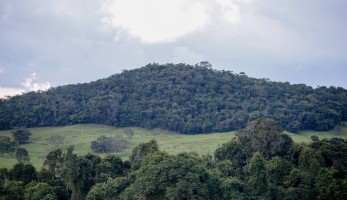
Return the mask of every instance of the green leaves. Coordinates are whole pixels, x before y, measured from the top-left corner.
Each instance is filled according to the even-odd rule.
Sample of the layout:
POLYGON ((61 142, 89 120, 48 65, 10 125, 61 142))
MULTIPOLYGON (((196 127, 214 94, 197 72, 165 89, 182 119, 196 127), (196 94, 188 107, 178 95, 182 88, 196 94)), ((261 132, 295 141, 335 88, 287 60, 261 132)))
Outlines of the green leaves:
POLYGON ((22 181, 25 185, 26 184, 32 181, 36 180, 37 176, 36 178, 37 173, 35 168, 30 164, 26 164, 18 163, 14 165, 14 166, 9 172, 9 176, 10 180, 22 181))
POLYGON ((147 143, 142 143, 137 146, 133 148, 132 153, 129 158, 131 163, 132 169, 135 170, 139 168, 143 159, 147 156, 151 154, 159 151, 159 148, 156 140, 152 140, 147 143))
POLYGON ((169 64, 161 65, 153 63, 141 68, 124 72, 90 83, 62 86, 38 93, 32 92, 0 101, 0 130, 22 126, 27 127, 64 125, 82 123, 92 123, 112 125, 118 127, 124 127, 137 126, 147 128, 159 128, 189 134, 230 131, 244 128, 248 122, 263 117, 270 117, 276 119, 282 127, 289 131, 296 133, 304 129, 328 130, 333 128, 341 122, 347 120, 347 92, 344 88, 324 87, 313 88, 302 84, 292 85, 288 83, 274 82, 264 79, 251 78, 241 74, 236 74, 229 71, 220 71, 183 64, 169 64))
POLYGON ((91 144, 91 148, 94 152, 101 153, 122 152, 120 151, 122 151, 126 148, 128 144, 128 140, 118 136, 111 137, 101 136, 102 137, 98 137, 97 140, 92 141, 91 144))
POLYGON ((283 130, 281 126, 275 121, 273 119, 265 118, 261 118, 256 120, 249 123, 245 128, 240 130, 236 133, 237 139, 242 149, 243 153, 249 157, 256 152, 260 152, 262 156, 266 159, 276 155, 285 155, 291 147, 293 143, 290 137, 282 134, 283 130))
POLYGON ((14 141, 11 141, 9 137, 5 136, 0 136, 0 154, 13 154, 15 152, 16 148, 18 145, 18 143, 14 141))
POLYGON ((29 162, 29 159, 30 161, 29 155, 26 149, 24 148, 17 148, 16 153, 15 151, 15 155, 16 157, 18 162, 25 163, 29 162))
POLYGON ((24 196, 26 200, 36 200, 40 199, 45 200, 58 200, 58 198, 55 193, 54 189, 55 188, 50 186, 46 183, 31 183, 33 184, 28 184, 25 189, 25 194, 24 196))
POLYGON ((20 129, 15 129, 12 133, 14 140, 18 142, 19 144, 23 144, 28 142, 30 138, 30 137, 32 134, 28 129, 22 128, 18 128, 20 129))
POLYGON ((121 196, 125 199, 170 199, 174 200, 185 199, 215 199, 215 195, 219 195, 213 193, 218 183, 208 172, 203 166, 200 160, 187 154, 182 154, 175 156, 171 156, 154 153, 145 158, 140 168, 135 174, 136 178, 134 182, 127 188, 121 196))
POLYGON ((265 165, 265 161, 261 154, 257 151, 250 160, 249 164, 247 166, 247 171, 248 177, 246 183, 246 189, 250 195, 259 196, 266 194, 266 193, 268 189, 268 179, 266 170, 265 165))

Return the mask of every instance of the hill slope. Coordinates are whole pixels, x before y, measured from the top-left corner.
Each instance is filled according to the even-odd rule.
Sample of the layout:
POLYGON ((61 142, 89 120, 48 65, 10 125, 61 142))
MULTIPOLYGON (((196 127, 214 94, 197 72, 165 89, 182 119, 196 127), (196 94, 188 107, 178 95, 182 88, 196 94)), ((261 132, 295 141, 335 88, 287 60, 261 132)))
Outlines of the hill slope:
POLYGON ((287 131, 296 132, 304 129, 327 130, 342 122, 347 120, 347 92, 344 88, 328 87, 320 87, 316 89, 302 84, 292 85, 288 83, 272 82, 265 79, 250 78, 243 74, 234 74, 228 71, 218 71, 204 67, 181 64, 168 64, 164 65, 150 64, 141 68, 116 74, 108 78, 85 84, 70 85, 53 88, 46 92, 33 92, 0 101, 0 129, 7 129, 19 126, 29 127, 66 125, 80 123, 94 123, 111 125, 116 127, 137 126, 148 128, 153 128, 157 127, 183 133, 200 133, 230 131, 244 127, 248 121, 261 117, 270 117, 276 119, 287 131))
MULTIPOLYGON (((55 127, 31 128, 32 135, 30 143, 21 145, 21 147, 26 149, 29 153, 31 163, 39 170, 42 166, 43 160, 48 153, 49 152, 58 148, 65 150, 71 145, 74 145, 74 152, 80 155, 85 155, 89 152, 103 157, 105 154, 92 152, 91 146, 91 142, 101 136, 113 137, 116 135, 125 138, 129 141, 129 145, 124 151, 110 154, 115 154, 119 156, 124 160, 128 160, 133 148, 141 143, 147 142, 153 139, 157 141, 160 146, 161 150, 165 151, 171 154, 176 154, 186 152, 197 152, 200 156, 209 154, 212 155, 215 150, 222 144, 234 137, 234 132, 192 135, 187 135, 170 132, 158 129, 150 130, 133 127, 131 129, 134 135, 130 138, 124 134, 124 130, 129 128, 124 129, 101 125, 89 124, 84 124, 82 125, 78 125, 55 127), (51 137, 56 135, 63 136, 63 143, 59 144, 49 144, 47 140, 51 137)), ((12 168, 13 165, 17 163, 15 156, 7 154, 0 154, 0 168, 3 167, 12 168)), ((0 135, 11 137, 11 131, 0 131, 0 135)))
MULTIPOLYGON (((65 150, 71 145, 75 146, 74 152, 80 155, 85 155, 92 151, 91 147, 91 142, 101 136, 113 137, 116 135, 128 139, 129 145, 124 151, 116 153, 111 153, 118 155, 124 160, 128 160, 133 148, 139 144, 147 142, 154 139, 158 142, 160 149, 174 155, 184 152, 196 152, 201 156, 209 154, 212 155, 215 150, 223 144, 235 137, 234 132, 219 133, 192 135, 187 135, 170 132, 158 129, 150 130, 133 127, 130 127, 134 134, 130 139, 125 133, 125 130, 130 128, 116 128, 109 126, 90 124, 55 127, 31 128, 32 135, 30 143, 23 144, 19 147, 26 149, 29 153, 30 161, 38 170, 42 167, 43 160, 47 153, 58 148, 65 150), (52 144, 48 143, 48 139, 58 135, 63 137, 63 143, 57 144, 52 144)), ((344 126, 338 136, 335 135, 333 131, 304 131, 299 134, 294 134, 286 132, 296 143, 309 143, 313 140, 309 138, 313 135, 318 136, 321 140, 329 138, 338 137, 347 140, 347 126, 344 126)), ((12 168, 17 162, 15 156, 8 154, 0 154, 0 167, 12 168)), ((0 131, 0 136, 5 136, 12 137, 11 131, 0 131)), ((106 154, 92 152, 100 157, 106 154)))

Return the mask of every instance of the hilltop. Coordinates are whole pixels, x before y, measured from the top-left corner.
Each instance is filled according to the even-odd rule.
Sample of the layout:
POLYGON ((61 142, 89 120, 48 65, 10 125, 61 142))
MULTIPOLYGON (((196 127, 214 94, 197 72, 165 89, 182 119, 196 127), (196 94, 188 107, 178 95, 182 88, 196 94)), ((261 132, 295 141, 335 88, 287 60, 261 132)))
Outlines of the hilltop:
POLYGON ((243 73, 238 74, 228 71, 218 71, 205 66, 180 64, 169 64, 161 65, 153 63, 134 70, 125 70, 121 73, 113 75, 107 78, 88 83, 62 86, 54 88, 44 92, 32 92, 9 98, 0 100, 0 129, 5 130, 20 126, 33 127, 59 126, 86 123, 104 124, 119 127, 125 127, 134 126, 146 128, 159 128, 188 134, 231 131, 241 129, 250 121, 262 117, 269 117, 275 119, 288 131, 295 132, 302 130, 327 130, 332 129, 347 119, 347 90, 340 87, 319 87, 314 89, 303 84, 291 84, 287 82, 273 82, 267 79, 258 79, 249 77, 243 73))

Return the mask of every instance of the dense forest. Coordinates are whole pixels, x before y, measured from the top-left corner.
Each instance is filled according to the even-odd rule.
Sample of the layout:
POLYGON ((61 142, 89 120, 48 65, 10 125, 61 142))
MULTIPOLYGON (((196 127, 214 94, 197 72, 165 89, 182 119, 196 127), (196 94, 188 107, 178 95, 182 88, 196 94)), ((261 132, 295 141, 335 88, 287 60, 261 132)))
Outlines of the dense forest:
POLYGON ((335 200, 345 199, 347 195, 347 142, 338 138, 320 140, 316 139, 309 144, 295 144, 289 136, 283 134, 283 129, 274 119, 261 118, 251 122, 244 128, 236 132, 237 137, 219 147, 214 154, 214 158, 210 155, 201 157, 193 152, 174 155, 161 151, 155 140, 140 144, 133 149, 128 161, 124 161, 112 153, 102 158, 96 155, 90 154, 82 156, 75 154, 73 145, 65 150, 57 149, 47 153, 42 169, 38 170, 31 165, 22 161, 15 165, 12 169, 0 168, 0 199, 5 200, 66 200, 70 199, 75 200, 114 200, 118 199, 129 200, 141 200, 145 199, 158 200, 225 200, 229 199, 250 200, 260 199, 283 200, 309 200, 313 199, 322 200, 330 199, 335 200))
POLYGON ((250 121, 262 117, 270 117, 276 120, 287 130, 293 132, 298 132, 303 129, 328 130, 347 120, 347 90, 340 87, 319 87, 314 89, 303 84, 291 84, 287 82, 273 82, 267 79, 258 79, 249 77, 243 73, 237 74, 230 71, 220 71, 201 65, 170 64, 162 65, 153 63, 134 70, 125 70, 121 73, 90 83, 62 86, 54 88, 44 92, 30 92, 26 94, 0 100, 0 130, 19 127, 58 126, 81 123, 94 123, 105 124, 120 127, 137 126, 147 128, 160 128, 189 134, 227 131, 241 129, 250 121))

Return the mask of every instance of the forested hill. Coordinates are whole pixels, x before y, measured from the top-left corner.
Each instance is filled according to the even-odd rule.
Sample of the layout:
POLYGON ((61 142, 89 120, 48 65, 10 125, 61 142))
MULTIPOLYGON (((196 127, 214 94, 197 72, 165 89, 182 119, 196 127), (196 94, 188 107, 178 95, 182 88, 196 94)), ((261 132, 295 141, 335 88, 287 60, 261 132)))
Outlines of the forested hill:
POLYGON ((198 133, 227 131, 239 129, 245 126, 248 121, 261 117, 270 117, 275 119, 287 130, 295 132, 305 129, 325 130, 332 129, 341 122, 347 120, 347 90, 337 87, 319 87, 315 89, 303 84, 292 85, 288 83, 274 82, 264 79, 251 78, 242 73, 237 75, 229 71, 219 71, 201 66, 193 66, 182 64, 168 64, 164 65, 150 64, 144 67, 116 74, 108 78, 85 84, 70 85, 53 88, 45 92, 32 92, 22 95, 0 100, 0 129, 8 129, 20 126, 32 127, 43 126, 56 126, 79 123, 96 123, 112 125, 117 127, 134 126, 153 128, 157 127, 183 133, 198 133))

